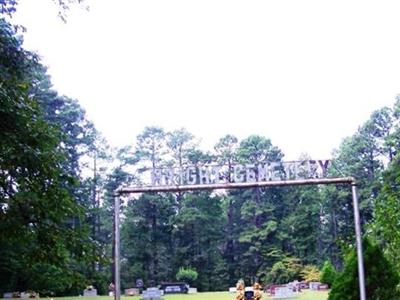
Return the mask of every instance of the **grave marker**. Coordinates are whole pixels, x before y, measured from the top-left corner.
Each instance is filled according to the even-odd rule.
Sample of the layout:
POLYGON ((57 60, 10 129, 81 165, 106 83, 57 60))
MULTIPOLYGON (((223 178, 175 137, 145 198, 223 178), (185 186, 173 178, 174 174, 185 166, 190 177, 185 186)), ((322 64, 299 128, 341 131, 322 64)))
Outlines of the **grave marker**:
POLYGON ((273 297, 273 299, 280 299, 293 298, 297 297, 291 288, 287 287, 277 287, 275 290, 275 294, 273 297))
POLYGON ((147 290, 143 291, 142 296, 142 300, 159 300, 163 299, 160 297, 163 295, 163 291, 158 289, 159 288, 148 288, 147 290))
POLYGON ((139 291, 139 289, 137 288, 132 288, 128 289, 125 289, 125 296, 135 296, 140 294, 139 291))

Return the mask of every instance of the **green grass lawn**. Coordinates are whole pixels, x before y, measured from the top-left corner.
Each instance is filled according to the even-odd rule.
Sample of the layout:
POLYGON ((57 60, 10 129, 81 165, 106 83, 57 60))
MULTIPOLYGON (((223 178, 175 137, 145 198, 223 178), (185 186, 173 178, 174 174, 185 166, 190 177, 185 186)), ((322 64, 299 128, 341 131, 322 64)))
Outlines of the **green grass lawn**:
MULTIPOLYGON (((168 295, 164 296, 164 300, 235 300, 236 294, 232 293, 224 292, 209 292, 205 293, 174 295, 168 295)), ((326 300, 328 297, 328 292, 305 291, 296 298, 290 298, 297 300, 326 300)), ((97 297, 68 297, 52 298, 55 300, 112 300, 114 297, 101 296, 97 297)), ((139 300, 141 297, 136 296, 134 297, 121 297, 121 300, 139 300)), ((264 294, 262 300, 268 300, 273 299, 264 294)))

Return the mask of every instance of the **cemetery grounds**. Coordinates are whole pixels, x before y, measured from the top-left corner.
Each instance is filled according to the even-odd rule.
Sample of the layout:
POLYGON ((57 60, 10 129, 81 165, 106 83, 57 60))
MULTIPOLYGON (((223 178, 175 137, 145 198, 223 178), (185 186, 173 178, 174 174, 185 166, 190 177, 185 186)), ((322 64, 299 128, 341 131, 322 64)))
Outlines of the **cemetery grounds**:
MULTIPOLYGON (((237 294, 226 292, 205 292, 207 293, 187 294, 176 294, 162 296, 164 300, 235 300, 237 294)), ((298 297, 294 298, 289 298, 295 300, 326 300, 328 297, 328 292, 324 291, 306 291, 301 293, 298 297)), ((113 300, 113 297, 103 296, 98 296, 96 297, 69 297, 51 298, 54 300, 113 300)), ((122 296, 120 300, 140 300, 140 296, 136 296, 126 297, 122 296)), ((273 298, 263 294, 262 300, 272 300, 273 298)))

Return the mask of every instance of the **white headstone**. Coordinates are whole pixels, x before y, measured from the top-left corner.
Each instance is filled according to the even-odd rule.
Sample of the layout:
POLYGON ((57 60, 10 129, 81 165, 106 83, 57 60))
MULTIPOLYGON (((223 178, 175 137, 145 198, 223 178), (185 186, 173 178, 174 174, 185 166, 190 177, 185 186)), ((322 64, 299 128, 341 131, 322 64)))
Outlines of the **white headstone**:
POLYGON ((310 282, 310 283, 309 285, 311 290, 318 290, 318 286, 322 283, 320 282, 310 282))
POLYGON ((85 289, 83 293, 83 296, 88 297, 97 296, 97 289, 85 289))
POLYGON ((291 288, 287 287, 277 287, 275 290, 275 294, 273 298, 274 299, 279 299, 292 298, 297 297, 296 295, 291 288))
POLYGON ((158 289, 159 288, 148 288, 147 290, 143 291, 142 295, 142 299, 145 300, 157 300, 161 299, 161 297, 163 293, 163 291, 158 289))

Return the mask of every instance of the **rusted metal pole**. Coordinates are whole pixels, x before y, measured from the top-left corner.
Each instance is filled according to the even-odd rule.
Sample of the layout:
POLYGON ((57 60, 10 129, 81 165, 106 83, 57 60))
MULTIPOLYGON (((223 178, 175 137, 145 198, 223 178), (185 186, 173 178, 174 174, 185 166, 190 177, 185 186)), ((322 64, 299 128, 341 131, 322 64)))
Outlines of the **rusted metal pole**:
POLYGON ((358 264, 359 286, 360 296, 360 300, 367 300, 366 295, 365 278, 363 258, 362 236, 361 227, 359 208, 357 189, 356 183, 354 180, 351 184, 352 188, 353 203, 354 217, 355 226, 356 240, 357 252, 358 264))
POLYGON ((116 300, 120 300, 120 293, 121 289, 120 282, 120 196, 117 192, 114 197, 114 299, 116 300))
POLYGON ((231 183, 209 184, 187 185, 161 186, 150 186, 128 187, 122 188, 116 191, 117 193, 122 194, 138 193, 153 192, 176 192, 198 190, 228 189, 250 188, 255 187, 267 187, 305 185, 326 184, 351 184, 355 179, 351 177, 345 177, 343 178, 329 178, 293 180, 273 181, 246 182, 242 183, 231 183))

